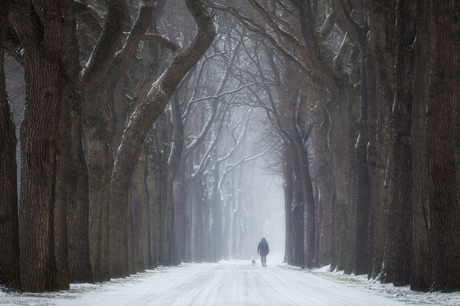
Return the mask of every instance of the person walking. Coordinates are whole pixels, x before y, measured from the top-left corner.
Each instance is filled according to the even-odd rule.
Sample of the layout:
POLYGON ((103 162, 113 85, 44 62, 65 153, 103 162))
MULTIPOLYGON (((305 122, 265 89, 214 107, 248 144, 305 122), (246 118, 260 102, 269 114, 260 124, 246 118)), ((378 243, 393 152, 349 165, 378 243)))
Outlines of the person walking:
POLYGON ((261 256, 261 262, 263 267, 266 267, 266 258, 269 253, 269 246, 265 238, 262 238, 258 245, 257 249, 257 253, 261 256))

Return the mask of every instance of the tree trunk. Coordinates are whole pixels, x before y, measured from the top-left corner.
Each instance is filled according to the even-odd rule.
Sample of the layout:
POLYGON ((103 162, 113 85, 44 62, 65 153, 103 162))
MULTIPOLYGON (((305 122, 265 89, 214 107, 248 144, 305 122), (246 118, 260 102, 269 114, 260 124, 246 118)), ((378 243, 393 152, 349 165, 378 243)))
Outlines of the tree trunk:
POLYGON ((112 150, 113 132, 108 128, 111 123, 109 119, 113 116, 111 107, 101 103, 108 100, 101 96, 101 85, 112 62, 122 37, 125 18, 126 4, 123 0, 109 0, 108 5, 108 10, 103 32, 91 56, 90 61, 82 73, 83 123, 86 162, 88 166, 89 188, 89 226, 90 256, 94 279, 96 281, 110 280, 109 216, 109 192, 110 180, 113 164, 112 150))
POLYGON ((144 262, 145 264, 144 244, 146 242, 145 236, 147 232, 148 222, 145 218, 148 214, 147 206, 148 202, 145 198, 144 190, 145 178, 145 155, 142 151, 138 163, 134 172, 130 190, 129 201, 132 206, 133 228, 133 251, 135 272, 143 272, 145 268, 144 262))
POLYGON ((237 190, 237 195, 235 203, 235 206, 232 212, 232 252, 231 254, 232 258, 239 258, 239 231, 237 219, 238 221, 239 219, 241 208, 240 209, 241 197, 241 192, 237 190))
POLYGON ((292 220, 291 235, 292 263, 294 265, 303 268, 305 267, 305 259, 304 254, 305 250, 304 237, 304 220, 305 206, 300 169, 300 161, 293 145, 291 147, 293 159, 292 160, 293 190, 293 200, 290 212, 292 220))
POLYGON ((123 256, 125 257, 123 261, 124 264, 123 269, 126 274, 130 275, 136 273, 136 263, 134 251, 135 251, 134 244, 134 229, 133 206, 133 202, 128 200, 127 203, 124 223, 125 225, 123 237, 125 247, 123 250, 123 256))
MULTIPOLYGON (((115 19, 126 12, 119 10, 125 8, 125 4, 118 6, 118 4, 109 2, 109 12, 108 20, 106 24, 107 29, 114 27, 112 37, 108 36, 103 36, 100 41, 100 46, 109 44, 107 56, 111 56, 111 60, 103 66, 106 71, 103 75, 98 75, 99 71, 93 73, 94 75, 85 76, 83 79, 88 86, 86 97, 91 99, 91 113, 87 113, 88 117, 86 121, 95 123, 87 126, 92 136, 92 144, 96 150, 97 155, 89 156, 95 160, 100 159, 101 164, 106 166, 101 169, 104 174, 102 183, 105 189, 109 190, 109 186, 113 167, 113 159, 112 155, 116 129, 116 117, 114 107, 114 100, 115 88, 129 64, 137 48, 139 42, 152 21, 153 1, 144 1, 143 5, 140 9, 138 18, 130 32, 125 44, 120 52, 113 53, 114 49, 118 45, 112 46, 108 40, 112 39, 115 42, 121 38, 123 22, 115 19), (87 84, 88 80, 96 84, 87 84), (109 13, 114 13, 111 17, 109 13)), ((124 247, 115 249, 110 246, 111 259, 110 264, 115 261, 114 265, 123 266, 126 271, 121 273, 126 275, 129 263, 128 261, 130 249, 126 244, 124 247), (118 259, 122 260, 123 264, 120 263, 118 259)), ((113 224, 112 216, 109 216, 109 226, 121 227, 119 223, 113 224)), ((123 230, 131 231, 131 227, 125 223, 123 230)), ((103 202, 104 206, 109 205, 107 202, 103 202)), ((109 200, 109 197, 104 197, 105 201, 109 200)), ((96 52, 103 50, 96 48, 96 52)), ((91 163, 93 167, 98 166, 91 163)), ((93 179, 99 179, 99 176, 93 179)), ((124 219, 130 222, 130 219, 124 219)), ((125 242, 129 241, 125 238, 125 242)))
POLYGON ((0 256, 0 285, 13 289, 19 289, 20 283, 19 244, 19 230, 17 200, 17 182, 16 143, 15 126, 7 98, 4 68, 4 57, 3 38, 8 24, 7 19, 12 0, 4 2, 3 7, 5 9, 0 12, 0 113, 0 216, 0 243, 1 247, 0 256))
POLYGON ((144 173, 143 182, 143 186, 145 197, 144 210, 144 219, 146 230, 144 239, 144 267, 147 269, 152 269, 156 267, 155 244, 156 241, 155 236, 155 220, 154 205, 155 193, 152 181, 154 181, 153 171, 151 171, 150 162, 151 156, 149 153, 150 143, 146 142, 144 145, 144 173))
POLYGON ((360 102, 359 135, 355 146, 356 154, 357 180, 357 192, 356 199, 357 203, 356 212, 356 237, 354 263, 354 273, 357 275, 368 273, 369 259, 369 222, 371 197, 370 182, 367 155, 367 149, 369 140, 368 119, 368 107, 369 103, 368 96, 367 75, 364 60, 361 69, 361 95, 360 102))
POLYGON ((227 195, 226 195, 224 208, 223 215, 224 213, 223 222, 223 231, 222 238, 223 240, 222 245, 222 249, 223 255, 225 260, 229 260, 231 258, 230 255, 230 250, 229 246, 231 239, 230 233, 231 225, 231 209, 233 205, 233 194, 230 190, 231 183, 227 181, 227 195))
MULTIPOLYGON (((55 197, 56 177, 56 146, 58 139, 57 134, 61 103, 61 91, 60 56, 62 44, 62 20, 56 16, 60 16, 59 1, 49 1, 43 8, 44 24, 31 16, 33 13, 28 3, 17 1, 12 14, 13 25, 25 49, 26 69, 26 88, 27 100, 21 132, 21 160, 22 164, 20 205, 19 209, 20 235, 21 289, 25 291, 39 292, 56 290, 68 287, 68 283, 60 283, 58 279, 58 270, 61 275, 68 273, 65 266, 58 266, 55 251, 56 246, 66 248, 68 243, 55 239, 67 235, 64 233, 55 233, 55 230, 64 230, 54 226, 55 222, 66 223, 62 219, 56 220, 54 214, 54 210, 63 208, 54 206, 62 203, 57 202, 55 197), (43 37, 37 37, 35 33, 43 31, 43 37)), ((65 218, 65 214, 61 212, 60 216, 65 218)))
MULTIPOLYGON (((312 126, 307 127, 307 131, 305 136, 300 135, 300 128, 296 122, 296 118, 293 118, 292 137, 295 147, 294 149, 298 159, 300 170, 299 172, 302 186, 303 204, 304 202, 306 220, 305 229, 305 239, 302 239, 302 244, 304 244, 303 240, 306 240, 305 251, 305 257, 304 264, 306 268, 312 269, 315 265, 314 256, 316 252, 315 248, 316 244, 315 240, 316 236, 315 232, 316 226, 316 213, 312 182, 309 169, 308 151, 306 147, 306 142, 311 132, 312 126)), ((297 117, 297 113, 295 117, 297 117)))
POLYGON ((366 49, 366 65, 365 63, 368 101, 368 124, 367 122, 369 137, 367 148, 367 160, 369 175, 370 190, 369 229, 368 240, 369 238, 368 249, 369 255, 368 270, 367 268, 368 277, 372 277, 373 269, 373 265, 375 254, 377 215, 379 200, 379 191, 377 179, 378 175, 377 171, 378 151, 377 127, 378 119, 378 113, 379 109, 378 105, 377 73, 375 60, 370 44, 367 44, 366 49))
POLYGON ((150 265, 151 269, 163 264, 163 231, 164 209, 164 204, 166 201, 165 193, 166 181, 166 159, 162 151, 165 150, 161 141, 163 138, 162 130, 160 122, 161 122, 164 116, 162 116, 156 123, 154 128, 151 133, 150 140, 147 149, 149 153, 148 156, 148 172, 146 180, 147 180, 149 203, 149 239, 150 265))
MULTIPOLYGON (((206 175, 200 173, 192 176, 191 182, 190 201, 192 208, 192 231, 191 235, 192 241, 191 240, 192 250, 192 262, 203 262, 206 256, 205 251, 206 241, 205 243, 206 235, 205 230, 207 230, 205 218, 205 214, 207 197, 205 189, 206 175)), ((200 144, 193 152, 190 161, 190 172, 194 172, 194 165, 199 164, 202 158, 202 152, 205 144, 200 144)))
POLYGON ((417 39, 415 44, 414 101, 418 101, 413 106, 411 131, 413 140, 412 147, 413 165, 412 163, 413 178, 412 193, 413 209, 412 218, 413 222, 412 235, 412 244, 411 285, 411 290, 423 291, 428 292, 431 288, 433 279, 432 274, 433 269, 430 252, 429 230, 430 226, 429 207, 429 178, 427 175, 427 152, 426 125, 427 119, 426 114, 430 72, 432 60, 431 53, 433 47, 430 42, 432 26, 430 4, 428 0, 420 0, 417 5, 418 11, 416 25, 417 39))
POLYGON ((329 128, 329 121, 324 111, 319 111, 319 113, 314 115, 315 119, 314 141, 315 151, 315 176, 317 192, 317 229, 316 233, 318 242, 317 258, 318 258, 317 264, 321 267, 332 263, 332 242, 334 238, 332 234, 333 208, 333 197, 330 153, 327 143, 327 135, 329 128))
POLYGON ((351 141, 350 132, 350 125, 352 122, 348 115, 349 107, 347 104, 353 99, 344 96, 337 101, 338 107, 330 111, 330 135, 331 157, 333 173, 333 198, 334 208, 333 235, 337 235, 334 245, 334 251, 337 264, 336 269, 343 270, 348 274, 352 273, 354 264, 355 222, 355 208, 353 204, 355 203, 355 189, 351 188, 356 185, 355 177, 348 173, 352 173, 351 164, 353 154, 351 148, 349 141, 351 141))
POLYGON ((97 108, 96 104, 86 100, 84 134, 86 159, 88 167, 89 183, 89 222, 90 252, 93 271, 95 281, 102 281, 110 279, 109 238, 109 203, 108 201, 111 171, 113 164, 112 149, 111 145, 113 138, 113 131, 107 131, 109 123, 105 117, 109 116, 110 110, 97 108), (90 103, 91 107, 87 107, 90 103))
POLYGON ((217 146, 214 150, 212 160, 214 161, 213 165, 212 174, 212 182, 210 200, 210 230, 209 228, 210 236, 210 245, 211 255, 209 260, 212 262, 218 262, 222 257, 222 221, 223 217, 221 196, 219 188, 220 170, 220 164, 218 161, 218 153, 217 146))
POLYGON ((189 187, 189 183, 185 176, 185 163, 182 159, 176 177, 176 182, 174 183, 173 190, 175 203, 175 207, 177 207, 176 214, 177 221, 176 222, 177 229, 176 232, 177 234, 178 262, 191 262, 189 241, 188 236, 189 231, 190 233, 189 222, 189 209, 187 199, 187 195, 189 187))
POLYGON ((458 108, 460 101, 459 87, 460 79, 458 72, 460 68, 460 45, 458 39, 458 24, 460 16, 460 3, 456 2, 432 1, 435 41, 435 53, 431 76, 428 99, 427 118, 427 161, 430 186, 430 233, 434 273, 433 290, 454 291, 460 289, 460 230, 458 226, 460 220, 459 185, 457 178, 457 169, 460 165, 456 164, 456 152, 458 155, 458 144, 453 141, 458 139, 458 135, 454 136, 459 124, 459 115, 455 112, 458 108))
POLYGON ((192 180, 191 185, 191 193, 192 201, 191 199, 192 211, 192 261, 199 263, 203 261, 203 257, 202 253, 203 249, 203 225, 202 227, 203 220, 202 215, 203 207, 202 195, 200 185, 201 187, 201 178, 197 177, 192 180))
POLYGON ((377 121, 376 138, 378 142, 377 156, 375 178, 375 191, 372 211, 375 224, 374 243, 373 253, 372 274, 373 277, 380 275, 381 280, 386 279, 386 268, 392 269, 390 262, 383 259, 391 252, 384 252, 388 247, 389 204, 391 197, 389 192, 393 185, 387 171, 390 160, 389 158, 391 150, 391 130, 387 127, 391 126, 391 108, 393 103, 394 93, 394 69, 394 46, 392 38, 394 37, 394 9, 396 5, 394 0, 390 1, 374 1, 369 4, 370 46, 375 62, 377 74, 376 88, 378 94, 376 98, 377 107, 377 121))
POLYGON ((393 282, 396 286, 409 284, 410 280, 411 256, 411 226, 412 200, 411 196, 412 180, 412 148, 411 121, 413 97, 414 54, 413 47, 415 36, 415 22, 412 12, 415 8, 414 3, 410 1, 398 1, 396 37, 397 41, 396 66, 396 85, 393 109, 393 140, 394 144, 393 184, 391 210, 391 220, 392 230, 390 236, 394 243, 394 277, 393 282))
POLYGON ((154 126, 155 134, 155 170, 156 174, 155 181, 156 197, 155 201, 156 247, 156 252, 157 262, 163 266, 165 262, 164 252, 165 246, 165 242, 164 238, 165 234, 164 225, 165 221, 167 197, 167 148, 163 141, 163 140, 167 138, 166 119, 166 115, 163 113, 156 122, 154 126))
POLYGON ((180 107, 179 99, 178 95, 174 95, 171 104, 171 119, 173 126, 171 151, 168 160, 168 174, 167 183, 168 201, 167 205, 173 208, 173 212, 169 220, 172 224, 172 232, 173 234, 171 243, 172 251, 171 249, 172 260, 172 264, 176 265, 180 264, 178 239, 177 235, 180 231, 183 219, 179 217, 184 213, 180 209, 180 204, 175 199, 174 189, 176 176, 179 170, 184 144, 184 129, 180 107))
POLYGON ((62 132, 60 141, 63 142, 60 146, 63 154, 61 163, 63 179, 65 185, 63 199, 67 207, 67 228, 68 242, 69 282, 93 282, 89 251, 89 238, 88 234, 89 216, 88 173, 82 145, 82 116, 79 75, 81 68, 79 62, 79 52, 76 37, 76 24, 74 8, 72 1, 65 1, 63 5, 64 24, 63 51, 62 67, 65 71, 65 81, 62 88, 63 109, 61 119, 62 132))

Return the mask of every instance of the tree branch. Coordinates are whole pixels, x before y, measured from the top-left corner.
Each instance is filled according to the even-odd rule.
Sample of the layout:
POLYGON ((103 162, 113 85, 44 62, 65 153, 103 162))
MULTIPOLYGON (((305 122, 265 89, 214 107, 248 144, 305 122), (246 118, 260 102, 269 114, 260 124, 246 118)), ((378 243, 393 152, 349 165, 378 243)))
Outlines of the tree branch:
POLYGON ((166 36, 158 34, 152 33, 147 33, 143 36, 147 39, 149 39, 158 43, 164 47, 171 50, 173 52, 177 52, 180 48, 178 45, 169 40, 166 36))

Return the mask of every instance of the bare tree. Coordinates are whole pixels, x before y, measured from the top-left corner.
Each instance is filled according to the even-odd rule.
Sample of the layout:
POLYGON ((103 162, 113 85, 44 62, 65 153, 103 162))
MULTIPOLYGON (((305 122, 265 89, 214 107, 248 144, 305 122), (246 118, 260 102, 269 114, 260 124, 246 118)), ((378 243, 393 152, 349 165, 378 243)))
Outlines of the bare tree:
MULTIPOLYGON (((127 202, 128 191, 132 174, 144 140, 150 127, 155 121, 165 107, 177 86, 182 79, 198 61, 212 42, 215 36, 215 30, 211 18, 201 2, 190 0, 186 1, 187 7, 198 25, 198 32, 193 42, 185 49, 177 52, 171 64, 161 76, 153 84, 145 100, 141 101, 136 107, 125 130, 121 144, 118 150, 111 182, 111 208, 112 224, 123 224, 124 213, 127 202)), ((168 206, 165 221, 168 234, 164 247, 169 257, 165 259, 165 264, 172 264, 177 262, 175 257, 174 220, 173 207, 168 206)), ((112 272, 116 275, 122 275, 122 265, 120 252, 123 248, 123 234, 118 227, 111 230, 112 254, 112 272)))

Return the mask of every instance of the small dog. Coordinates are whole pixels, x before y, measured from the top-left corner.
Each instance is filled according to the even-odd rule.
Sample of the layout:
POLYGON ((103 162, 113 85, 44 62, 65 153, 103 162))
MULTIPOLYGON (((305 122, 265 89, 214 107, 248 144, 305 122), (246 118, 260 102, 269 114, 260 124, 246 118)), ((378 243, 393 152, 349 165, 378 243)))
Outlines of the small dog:
POLYGON ((252 259, 252 265, 253 267, 257 264, 256 263, 255 259, 252 259))

